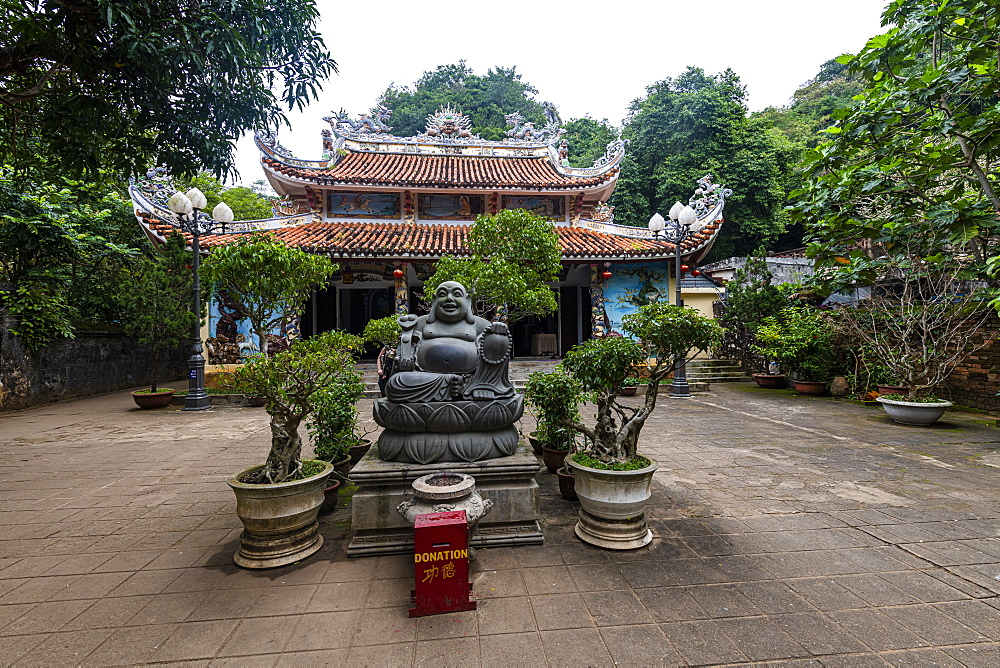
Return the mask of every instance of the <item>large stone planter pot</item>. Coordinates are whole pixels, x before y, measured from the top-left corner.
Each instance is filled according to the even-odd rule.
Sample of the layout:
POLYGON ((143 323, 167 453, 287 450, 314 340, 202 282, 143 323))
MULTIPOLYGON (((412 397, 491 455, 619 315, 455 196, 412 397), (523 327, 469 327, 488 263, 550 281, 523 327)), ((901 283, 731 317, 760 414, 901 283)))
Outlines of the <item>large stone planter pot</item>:
POLYGON ((244 526, 239 549, 234 555, 234 562, 242 567, 258 569, 278 567, 298 561, 316 552, 323 545, 323 537, 319 534, 317 517, 324 500, 324 486, 333 469, 333 464, 326 463, 322 473, 300 480, 275 484, 246 484, 238 480, 245 475, 260 470, 262 466, 253 467, 228 477, 227 482, 237 496, 237 513, 244 526))
POLYGON ((575 530, 576 535, 585 542, 603 548, 618 550, 629 550, 644 547, 652 541, 652 533, 648 527, 644 509, 651 495, 650 487, 653 474, 658 469, 658 462, 648 457, 652 464, 642 469, 631 471, 615 471, 596 469, 580 464, 570 457, 565 460, 574 474, 574 490, 582 507, 575 530))
POLYGON ((784 389, 787 385, 787 376, 782 374, 778 375, 764 374, 753 374, 753 380, 760 388, 767 389, 784 389))
POLYGON ((800 381, 796 380, 793 381, 796 391, 800 394, 811 396, 820 396, 826 393, 826 382, 812 381, 800 381))
POLYGON ((155 393, 143 392, 132 392, 130 393, 137 406, 142 409, 154 409, 163 407, 170 404, 176 390, 172 389, 161 390, 155 393))
POLYGON ((890 400, 880 396, 876 400, 882 404, 883 408, 892 420, 901 424, 923 426, 932 425, 940 419, 946 409, 952 406, 952 402, 946 401, 931 403, 924 403, 890 400))
POLYGON ((563 449, 549 448, 542 446, 542 458, 544 464, 550 473, 554 473, 563 466, 563 462, 569 450, 563 449))

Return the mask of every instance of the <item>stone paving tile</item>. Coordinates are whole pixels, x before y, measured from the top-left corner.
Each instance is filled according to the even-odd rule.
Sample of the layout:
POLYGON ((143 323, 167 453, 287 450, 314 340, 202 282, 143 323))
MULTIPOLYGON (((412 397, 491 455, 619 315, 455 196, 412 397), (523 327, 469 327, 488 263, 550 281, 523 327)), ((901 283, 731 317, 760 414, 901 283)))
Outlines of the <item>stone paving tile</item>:
POLYGON ((728 664, 748 661, 746 657, 722 630, 714 620, 666 624, 660 624, 661 630, 676 650, 688 664, 695 665, 728 664))
POLYGON ((535 632, 524 632, 499 635, 488 635, 479 637, 479 646, 483 666, 523 666, 535 664, 544 656, 540 635, 535 632))
POLYGON ((261 411, 237 409, 196 416, 165 412, 150 415, 122 408, 117 394, 0 416, 3 446, 19 453, 58 455, 62 476, 35 475, 20 457, 0 463, 16 485, 0 491, 0 589, 0 637, 17 641, 4 660, 34 665, 176 662, 191 665, 543 665, 665 664, 764 661, 778 665, 996 665, 1000 606, 1000 511, 992 471, 969 465, 965 455, 996 447, 997 431, 955 413, 947 431, 901 429, 862 407, 731 387, 713 388, 713 397, 689 401, 682 413, 660 409, 651 417, 639 447, 661 461, 648 514, 656 538, 647 549, 617 555, 583 545, 571 534, 577 505, 558 499, 554 476, 539 474, 547 544, 530 548, 482 549, 472 570, 478 611, 412 620, 407 614, 413 563, 405 556, 347 560, 343 549, 348 508, 322 520, 325 547, 305 562, 262 573, 242 570, 230 563, 240 530, 230 490, 220 483, 230 471, 254 462, 270 438, 261 411), (174 475, 193 461, 208 463, 193 480, 174 475), (131 438, 125 449, 102 434, 109 426, 131 438), (93 471, 93 461, 117 461, 118 474, 93 471), (917 449, 955 467, 945 470, 912 453, 917 449))
POLYGON ((625 626, 600 628, 600 634, 615 666, 673 666, 682 665, 683 661, 680 656, 657 625, 629 625, 625 626))
POLYGON ((550 666, 592 666, 609 665, 612 661, 604 642, 596 628, 565 630, 539 631, 545 658, 550 666))

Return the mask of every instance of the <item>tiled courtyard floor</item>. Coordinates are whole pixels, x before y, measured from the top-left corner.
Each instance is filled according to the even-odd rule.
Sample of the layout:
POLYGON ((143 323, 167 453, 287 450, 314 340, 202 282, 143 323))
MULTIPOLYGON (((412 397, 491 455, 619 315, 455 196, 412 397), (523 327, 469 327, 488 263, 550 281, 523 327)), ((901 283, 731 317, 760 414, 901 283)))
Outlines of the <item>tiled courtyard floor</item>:
POLYGON ((572 535, 575 507, 558 496, 552 475, 540 473, 546 544, 540 547, 481 550, 473 575, 479 610, 410 620, 407 613, 413 566, 407 556, 349 560, 345 555, 350 513, 344 508, 322 520, 323 550, 304 563, 266 572, 242 571, 230 562, 241 530, 226 475, 263 459, 270 438, 263 409, 217 409, 199 414, 134 410, 126 392, 58 404, 0 417, 0 663, 44 666, 133 664, 410 666, 777 664, 839 666, 999 666, 1000 654, 1000 429, 985 417, 953 412, 930 430, 894 425, 878 409, 737 385, 714 385, 710 396, 662 401, 643 432, 642 450, 660 461, 649 511, 656 538, 650 549, 615 555, 585 546, 572 535))

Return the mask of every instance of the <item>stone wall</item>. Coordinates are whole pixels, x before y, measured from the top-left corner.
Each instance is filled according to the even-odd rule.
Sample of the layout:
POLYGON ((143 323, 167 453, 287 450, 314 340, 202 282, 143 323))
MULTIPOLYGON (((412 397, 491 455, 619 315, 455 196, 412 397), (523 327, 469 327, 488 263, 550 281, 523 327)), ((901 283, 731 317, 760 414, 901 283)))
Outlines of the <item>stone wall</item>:
MULTIPOLYGON (((35 355, 28 354, 18 338, 9 333, 0 319, 0 412, 15 410, 48 403, 53 401, 91 395, 144 385, 149 382, 150 364, 148 347, 137 345, 134 339, 127 338, 118 333, 94 331, 78 332, 75 339, 58 339, 35 355)), ((163 350, 160 362, 160 382, 186 378, 190 348, 185 345, 176 350, 163 350)))
MULTIPOLYGON (((984 329, 985 335, 997 337, 993 342, 972 355, 956 368, 942 386, 937 394, 962 406, 992 411, 1000 411, 1000 397, 996 396, 1000 389, 1000 335, 1000 321, 994 312, 990 318, 987 325, 984 329)), ((977 336, 977 342, 982 341, 983 333, 977 336)))

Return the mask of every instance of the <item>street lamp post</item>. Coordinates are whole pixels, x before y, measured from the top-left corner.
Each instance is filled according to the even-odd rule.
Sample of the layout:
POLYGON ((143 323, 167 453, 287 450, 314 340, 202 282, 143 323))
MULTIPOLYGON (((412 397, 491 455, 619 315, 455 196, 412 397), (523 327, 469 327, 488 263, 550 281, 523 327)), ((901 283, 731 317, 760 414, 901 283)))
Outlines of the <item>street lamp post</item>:
MULTIPOLYGON (((700 222, 694 209, 679 202, 675 202, 668 213, 669 225, 659 213, 654 213, 649 222, 648 227, 658 239, 663 232, 664 239, 674 244, 675 248, 675 306, 683 306, 681 290, 681 250, 683 242, 692 235, 698 232, 704 227, 704 223, 700 222)), ((669 395, 673 398, 690 398, 690 394, 686 374, 686 360, 682 357, 676 361, 669 395)))
POLYGON ((208 233, 233 221, 234 215, 232 209, 222 201, 212 211, 212 220, 200 219, 202 209, 208 204, 204 194, 195 187, 185 193, 177 192, 168 199, 167 206, 176 215, 179 226, 191 235, 193 291, 192 309, 195 315, 193 330, 192 353, 189 359, 189 387, 183 411, 203 410, 210 407, 208 396, 204 386, 205 361, 201 339, 201 301, 199 272, 200 262, 200 235, 208 233))

